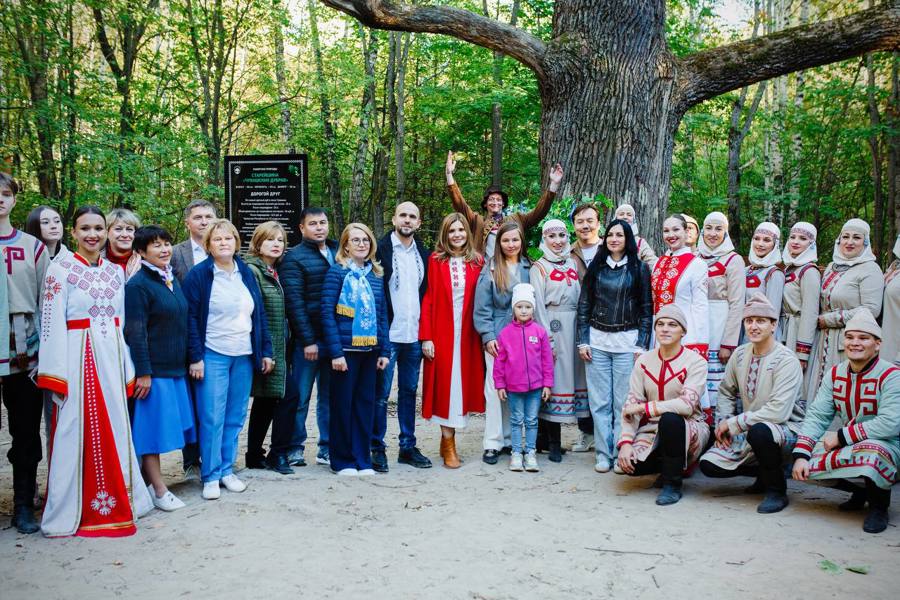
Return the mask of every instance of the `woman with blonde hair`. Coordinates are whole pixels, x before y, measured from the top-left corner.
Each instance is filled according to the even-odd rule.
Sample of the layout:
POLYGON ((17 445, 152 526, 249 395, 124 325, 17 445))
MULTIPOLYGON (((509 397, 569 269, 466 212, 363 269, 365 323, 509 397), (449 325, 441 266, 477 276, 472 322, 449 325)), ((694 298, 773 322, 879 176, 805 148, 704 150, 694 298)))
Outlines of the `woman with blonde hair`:
POLYGON ((481 339, 473 324, 476 283, 483 266, 483 260, 473 246, 472 235, 464 216, 459 213, 451 213, 443 219, 434 253, 429 257, 428 272, 428 287, 422 304, 419 334, 424 360, 422 417, 442 426, 441 453, 446 468, 458 468, 460 463, 455 444, 455 430, 466 426, 468 414, 485 412, 484 384, 484 368, 481 339))
POLYGON ((274 368, 269 374, 255 373, 251 393, 253 399, 249 417, 248 434, 248 447, 245 456, 247 468, 268 468, 283 474, 290 474, 294 472, 288 462, 288 451, 293 433, 299 393, 295 378, 288 376, 287 365, 291 362, 288 353, 288 339, 290 331, 286 325, 285 298, 276 267, 285 252, 287 235, 283 226, 275 221, 267 221, 257 226, 253 234, 245 260, 260 288, 273 350, 274 368), (270 424, 272 424, 272 432, 269 454, 265 456, 262 445, 270 424))
POLYGON ((133 211, 123 208, 114 208, 106 214, 107 237, 107 244, 100 255, 105 259, 120 266, 125 274, 126 281, 141 268, 141 256, 132 250, 135 232, 141 225, 141 221, 133 211))
MULTIPOLYGON (((476 285, 473 319, 475 328, 482 337, 487 374, 492 373, 494 361, 499 351, 497 339, 500 333, 512 320, 512 288, 519 283, 529 283, 531 263, 525 254, 524 234, 519 224, 513 221, 507 221, 501 225, 497 233, 497 245, 499 249, 481 272, 476 285)), ((485 377, 484 391, 486 408, 486 417, 483 441, 483 461, 488 464, 496 464, 503 448, 510 446, 510 424, 507 404, 500 401, 492 376, 485 377)))
POLYGON ((252 271, 238 255, 240 243, 238 232, 232 223, 224 218, 211 222, 203 236, 208 258, 195 266, 184 279, 183 290, 188 303, 188 342, 189 374, 195 382, 203 488, 203 499, 212 500, 220 498, 220 483, 231 492, 243 492, 247 486, 232 472, 239 436, 245 420, 254 370, 266 374, 274 369, 273 352, 260 288, 252 271))
POLYGON ((330 464, 333 471, 342 476, 373 475, 370 448, 374 421, 376 371, 387 367, 391 351, 387 314, 383 283, 383 269, 375 258, 377 243, 373 232, 363 223, 350 223, 343 229, 334 263, 326 274, 322 289, 321 314, 325 355, 332 360, 329 433, 330 464))

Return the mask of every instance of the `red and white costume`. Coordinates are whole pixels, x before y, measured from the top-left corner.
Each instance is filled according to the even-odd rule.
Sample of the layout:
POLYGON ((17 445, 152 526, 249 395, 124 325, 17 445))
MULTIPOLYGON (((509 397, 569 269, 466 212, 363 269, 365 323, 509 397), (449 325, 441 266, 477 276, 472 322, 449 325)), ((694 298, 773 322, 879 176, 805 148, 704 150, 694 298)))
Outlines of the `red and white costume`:
POLYGON ((49 537, 77 535, 91 537, 116 537, 134 534, 136 518, 152 510, 152 502, 142 478, 132 442, 126 401, 134 381, 134 368, 123 336, 124 302, 124 274, 119 266, 101 259, 98 265, 92 266, 81 256, 73 253, 49 265, 44 282, 38 386, 54 393, 55 408, 53 422, 47 499, 41 525, 44 534, 49 537))
POLYGON ((682 341, 684 346, 700 354, 704 359, 708 358, 709 337, 708 288, 707 266, 703 260, 693 254, 688 246, 675 251, 669 251, 659 258, 653 270, 651 279, 655 315, 662 306, 674 303, 685 314, 687 321, 687 332, 682 341))

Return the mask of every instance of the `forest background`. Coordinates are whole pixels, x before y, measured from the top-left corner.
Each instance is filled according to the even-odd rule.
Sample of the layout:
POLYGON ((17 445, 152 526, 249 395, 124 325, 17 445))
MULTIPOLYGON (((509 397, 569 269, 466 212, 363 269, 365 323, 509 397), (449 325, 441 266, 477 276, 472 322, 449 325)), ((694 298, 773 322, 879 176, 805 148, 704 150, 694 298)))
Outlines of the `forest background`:
MULTIPOLYGON (((501 182, 510 193, 513 208, 531 206, 540 194, 541 170, 538 154, 541 100, 535 75, 519 62, 455 38, 417 33, 377 31, 314 0, 0 0, 0 161, 23 184, 13 221, 21 224, 31 207, 45 203, 57 207, 67 220, 77 205, 126 206, 184 238, 180 211, 193 198, 208 198, 223 207, 222 169, 225 155, 300 152, 310 155, 310 201, 328 209, 334 232, 353 219, 373 224, 377 236, 390 227, 390 214, 397 202, 411 199, 423 209, 423 235, 428 242, 450 205, 443 175, 447 150, 458 151, 457 181, 474 207, 488 183, 501 182)), ((771 219, 786 231, 795 220, 807 220, 819 227, 819 263, 828 263, 834 238, 845 219, 858 216, 873 224, 873 246, 883 265, 889 262, 900 216, 900 95, 897 52, 880 52, 784 76, 708 100, 692 108, 682 120, 675 140, 669 209, 701 218, 712 209, 729 213, 737 247, 745 254, 756 223, 771 219)), ((666 5, 667 41, 676 56, 800 25, 844 16, 872 6, 872 0, 670 0, 666 5)), ((512 24, 545 40, 550 36, 554 6, 551 0, 449 0, 445 3, 512 24)), ((578 197, 562 197, 551 213, 565 219, 578 197)), ((610 206, 619 201, 600 194, 591 199, 610 206)))

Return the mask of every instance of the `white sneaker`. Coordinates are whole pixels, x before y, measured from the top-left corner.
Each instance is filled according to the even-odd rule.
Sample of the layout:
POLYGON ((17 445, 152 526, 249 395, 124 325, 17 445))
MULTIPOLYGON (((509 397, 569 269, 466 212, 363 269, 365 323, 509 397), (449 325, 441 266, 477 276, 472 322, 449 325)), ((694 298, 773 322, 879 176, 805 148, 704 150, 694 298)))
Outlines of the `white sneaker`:
POLYGON ((509 466, 509 470, 519 472, 523 471, 523 457, 521 453, 514 452, 511 456, 509 466))
POLYGON ((358 476, 370 476, 375 475, 375 473, 374 469, 363 469, 358 471, 358 476))
POLYGON ((599 473, 606 473, 610 471, 611 467, 609 461, 604 458, 598 458, 595 464, 594 470, 599 473))
POLYGON ((168 490, 166 492, 161 498, 157 497, 154 489, 152 485, 148 486, 154 506, 162 511, 171 512, 179 509, 185 507, 185 503, 178 498, 168 490))
POLYGON ((613 472, 616 474, 622 474, 626 473, 624 471, 618 463, 618 461, 616 461, 613 467, 613 472))
POLYGON ((231 492, 239 493, 245 491, 248 486, 234 475, 234 474, 230 474, 225 476, 220 480, 227 490, 231 492))
POLYGON ((214 500, 220 498, 220 490, 218 481, 211 481, 203 484, 202 497, 207 500, 214 500))
POLYGON ((533 450, 526 453, 524 457, 524 467, 526 471, 531 472, 539 472, 540 470, 536 458, 536 454, 534 450, 533 450))
POLYGON ((573 452, 587 452, 593 450, 595 447, 595 443, 593 434, 582 433, 578 441, 572 445, 571 450, 573 452))
POLYGON ((354 468, 345 468, 337 471, 337 475, 342 476, 347 476, 351 477, 358 476, 359 472, 354 468))

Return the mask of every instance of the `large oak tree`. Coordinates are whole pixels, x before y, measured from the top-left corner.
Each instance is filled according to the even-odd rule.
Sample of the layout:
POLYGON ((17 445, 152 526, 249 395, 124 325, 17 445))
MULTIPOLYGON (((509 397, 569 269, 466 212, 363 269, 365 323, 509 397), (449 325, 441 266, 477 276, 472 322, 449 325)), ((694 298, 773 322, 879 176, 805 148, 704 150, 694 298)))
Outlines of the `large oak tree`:
POLYGON ((567 168, 563 194, 577 196, 603 194, 620 202, 629 201, 640 212, 643 231, 658 238, 662 218, 667 210, 674 138, 678 126, 687 109, 718 95, 788 73, 850 58, 867 52, 900 48, 900 0, 889 0, 876 7, 834 20, 811 24, 678 57, 672 53, 665 36, 665 0, 556 0, 551 39, 545 41, 517 27, 469 11, 452 7, 373 0, 319 0, 375 29, 446 34, 507 55, 530 68, 537 79, 542 105, 539 152, 544 178, 557 160, 567 168))

